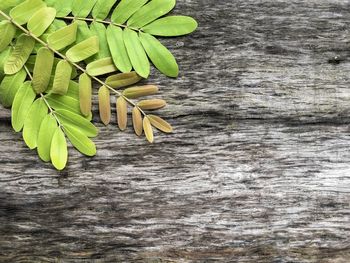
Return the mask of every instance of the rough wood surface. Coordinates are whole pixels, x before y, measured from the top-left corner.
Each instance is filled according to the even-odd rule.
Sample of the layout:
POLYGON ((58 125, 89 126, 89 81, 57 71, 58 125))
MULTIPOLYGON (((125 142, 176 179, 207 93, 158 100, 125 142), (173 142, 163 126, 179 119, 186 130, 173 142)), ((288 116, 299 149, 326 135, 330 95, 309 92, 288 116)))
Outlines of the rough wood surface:
POLYGON ((61 174, 39 161, 36 155, 25 147, 19 135, 11 130, 8 110, 0 109, 0 262, 282 262, 350 262, 350 135, 349 131, 350 89, 349 29, 350 23, 350 3, 345 0, 217 0, 179 0, 175 12, 195 16, 200 24, 199 30, 192 36, 163 40, 174 52, 181 67, 181 77, 176 80, 166 78, 154 72, 151 82, 159 84, 170 106, 161 113, 175 126, 175 134, 167 136, 159 134, 153 146, 131 134, 119 132, 115 125, 101 128, 101 134, 96 141, 99 150, 97 156, 91 159, 83 157, 72 150, 68 168, 61 174), (338 64, 331 59, 339 56, 338 64))

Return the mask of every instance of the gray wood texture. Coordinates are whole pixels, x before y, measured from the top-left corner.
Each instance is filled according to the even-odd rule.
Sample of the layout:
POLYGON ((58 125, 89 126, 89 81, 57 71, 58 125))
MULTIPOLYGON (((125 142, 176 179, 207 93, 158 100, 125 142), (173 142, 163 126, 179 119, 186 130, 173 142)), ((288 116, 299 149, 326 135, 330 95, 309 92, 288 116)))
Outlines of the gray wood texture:
POLYGON ((113 125, 101 128, 101 135, 97 138, 98 156, 87 159, 71 149, 68 169, 60 173, 38 160, 37 155, 26 148, 20 135, 13 132, 10 125, 9 110, 0 109, 0 262, 282 262, 302 262, 341 263, 350 262, 350 117, 350 72, 349 46, 350 2, 345 0, 179 0, 174 13, 194 16, 200 22, 199 30, 190 36, 161 40, 176 54, 182 72, 178 79, 168 79, 154 71, 149 82, 159 84, 163 97, 168 100, 170 106, 160 112, 176 129, 173 135, 157 134, 156 143, 151 145, 133 135, 132 130, 123 134, 113 125))

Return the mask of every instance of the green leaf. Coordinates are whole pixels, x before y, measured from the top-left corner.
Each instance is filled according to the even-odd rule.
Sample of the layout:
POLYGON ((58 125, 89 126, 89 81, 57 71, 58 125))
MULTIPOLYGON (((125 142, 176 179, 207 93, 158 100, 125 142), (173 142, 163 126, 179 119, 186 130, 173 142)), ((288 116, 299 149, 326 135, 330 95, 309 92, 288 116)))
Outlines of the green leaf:
POLYGON ((43 1, 39 0, 27 0, 12 9, 11 8, 10 15, 17 23, 21 25, 26 24, 33 15, 40 9, 46 6, 46 5, 43 1))
POLYGON ((47 114, 48 109, 45 103, 42 98, 39 98, 32 104, 30 108, 26 119, 25 119, 23 131, 23 138, 25 142, 30 149, 34 149, 37 147, 37 143, 38 135, 41 123, 47 114))
POLYGON ((79 84, 76 82, 71 80, 69 84, 69 86, 66 96, 68 96, 78 100, 79 98, 79 84))
POLYGON ((72 8, 73 0, 45 0, 48 6, 55 8, 57 11, 56 17, 64 17, 68 15, 71 12, 72 8))
POLYGON ((73 1, 72 12, 75 17, 83 18, 85 18, 89 15, 93 8, 96 2, 96 0, 75 0, 73 1))
POLYGON ((65 95, 67 92, 70 82, 72 71, 72 67, 69 62, 65 60, 61 60, 57 65, 54 79, 53 86, 51 92, 55 94, 65 95))
POLYGON ((22 2, 22 0, 1 0, 0 5, 0 10, 5 10, 13 7, 16 6, 22 2))
POLYGON ((93 62, 88 64, 86 69, 89 75, 94 76, 104 75, 105 74, 114 72, 118 70, 115 66, 111 58, 109 57, 105 58, 103 58, 99 60, 97 60, 93 62))
POLYGON ((34 91, 33 90, 30 82, 25 82, 17 92, 14 99, 12 108, 11 121, 13 129, 17 132, 21 131, 23 127, 26 118, 31 105, 32 105, 36 96, 34 91))
POLYGON ((31 37, 27 35, 23 34, 18 37, 18 38, 14 48, 5 64, 4 69, 5 73, 11 75, 16 73, 20 71, 28 59, 30 55, 34 48, 35 42, 35 40, 31 37))
POLYGON ((0 53, 0 74, 3 74, 4 72, 4 66, 11 52, 11 48, 9 46, 8 48, 1 52, 0 53))
POLYGON ((96 147, 94 143, 83 133, 78 129, 75 127, 68 125, 64 125, 64 130, 68 138, 74 147, 79 151, 84 154, 88 156, 92 156, 96 155, 96 147))
POLYGON ((132 68, 132 66, 125 46, 123 38, 123 30, 120 28, 113 25, 110 25, 107 29, 107 39, 109 47, 112 57, 114 63, 118 69, 122 72, 130 72, 132 68))
POLYGON ((113 6, 117 1, 118 0, 97 0, 97 1, 92 11, 92 14, 93 18, 103 20, 105 20, 110 12, 110 11, 113 6))
POLYGON ((134 69, 141 77, 146 78, 149 76, 150 72, 150 66, 148 58, 136 32, 130 29, 126 28, 123 32, 124 41, 127 51, 129 57, 134 69))
POLYGON ((186 16, 170 16, 162 18, 161 18, 149 24, 142 29, 145 33, 148 33, 152 35, 163 36, 179 36, 189 34, 196 30, 198 23, 193 18, 186 16))
POLYGON ((79 62, 99 52, 99 42, 98 37, 94 36, 85 40, 74 46, 67 51, 66 55, 69 60, 73 62, 79 62))
POLYGON ((115 89, 129 86, 134 84, 138 82, 142 79, 136 72, 131 72, 129 73, 122 73, 109 76, 106 80, 106 84, 115 89))
POLYGON ((69 125, 74 127, 78 129, 84 134, 89 137, 96 137, 98 134, 98 129, 88 120, 80 115, 67 110, 61 109, 59 109, 55 111, 56 115, 60 121, 63 125, 64 126, 68 124, 69 125))
POLYGON ((52 163, 57 170, 63 170, 65 167, 67 163, 68 157, 68 152, 66 139, 64 134, 60 127, 57 127, 52 139, 50 153, 50 155, 52 163))
POLYGON ((38 51, 34 68, 33 79, 32 84, 33 82, 33 88, 37 94, 38 94, 42 93, 46 91, 50 82, 51 74, 54 62, 54 54, 52 51, 45 47, 43 47, 38 51))
POLYGON ((78 24, 76 22, 62 28, 55 32, 49 35, 47 40, 50 47, 58 51, 63 49, 74 43, 76 41, 78 24))
POLYGON ((43 120, 40 126, 38 135, 37 144, 37 151, 40 158, 45 162, 49 162, 51 159, 50 155, 51 145, 52 140, 57 128, 57 122, 55 118, 52 114, 47 114, 45 118, 43 120))
POLYGON ((0 42, 0 52, 1 52, 7 48, 8 46, 12 41, 16 33, 16 29, 10 21, 3 21, 1 22, 0 23, 0 37, 1 35, 0 42))
POLYGON ((176 1, 174 0, 152 0, 140 9, 128 20, 127 25, 130 26, 140 28, 152 22, 158 18, 168 13, 175 7, 176 1))
POLYGON ((68 110, 75 113, 80 114, 80 105, 78 100, 68 96, 63 96, 54 94, 50 94, 46 96, 45 96, 48 102, 53 109, 57 110, 61 109, 68 110))
POLYGON ((54 20, 55 19, 56 11, 54 8, 49 7, 45 7, 37 11, 29 20, 27 26, 28 30, 34 35, 38 37, 42 35, 48 28, 54 20))
POLYGON ((27 75, 23 68, 22 70, 15 74, 16 75, 11 75, 5 76, 0 85, 0 100, 1 104, 5 107, 10 107, 12 104, 15 96, 18 90, 23 84, 25 80, 27 75))
POLYGON ((111 17, 111 19, 114 23, 123 24, 138 10, 149 0, 121 0, 121 1, 116 8, 113 13, 111 17))
POLYGON ((140 32, 139 34, 140 40, 148 56, 152 62, 161 72, 167 76, 172 77, 177 77, 179 73, 179 69, 176 61, 174 57, 171 52, 156 39, 156 38, 149 34, 140 32))
POLYGON ((99 52, 91 59, 99 59, 109 57, 111 56, 108 45, 106 33, 106 28, 102 23, 96 22, 92 22, 90 25, 90 29, 92 34, 98 37, 99 41, 99 52))
POLYGON ((80 109, 83 116, 88 116, 91 114, 92 102, 92 82, 90 77, 85 73, 79 77, 79 95, 80 109))
POLYGON ((78 24, 78 27, 76 39, 76 43, 79 43, 89 38, 93 35, 89 27, 85 21, 78 20, 78 21, 74 22, 78 24))

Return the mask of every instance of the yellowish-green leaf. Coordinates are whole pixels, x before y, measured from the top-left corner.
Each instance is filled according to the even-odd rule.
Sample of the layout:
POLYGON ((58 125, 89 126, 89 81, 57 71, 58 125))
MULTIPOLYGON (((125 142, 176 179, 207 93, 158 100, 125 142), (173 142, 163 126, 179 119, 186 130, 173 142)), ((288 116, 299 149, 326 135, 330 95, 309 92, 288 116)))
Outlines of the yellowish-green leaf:
POLYGON ((111 113, 110 96, 110 92, 108 88, 104 86, 102 86, 99 90, 98 96, 99 102, 99 110, 101 121, 105 124, 103 125, 107 125, 110 123, 111 117, 111 113))
POLYGON ((126 28, 123 32, 123 36, 126 49, 132 65, 135 70, 141 77, 146 78, 149 76, 150 72, 150 66, 148 58, 142 45, 136 32, 130 29, 126 28))
POLYGON ((8 9, 16 6, 22 2, 22 0, 1 0, 0 5, 0 10, 6 10, 8 9))
POLYGON ((158 87, 153 85, 147 85, 143 86, 140 86, 128 88, 123 91, 123 95, 127 97, 127 98, 134 99, 145 96, 147 96, 155 94, 159 91, 158 87))
POLYGON ((32 104, 30 108, 26 119, 25 119, 23 131, 23 138, 25 142, 30 149, 35 149, 37 146, 38 135, 41 124, 41 123, 47 114, 48 110, 48 109, 45 103, 42 98, 39 98, 32 104))
POLYGON ((85 40, 74 46, 67 51, 66 55, 70 61, 75 62, 79 62, 86 59, 95 54, 99 52, 99 42, 98 37, 94 36, 85 40))
POLYGON ((4 69, 5 73, 11 75, 16 73, 20 71, 28 59, 30 55, 34 48, 35 42, 35 40, 31 37, 25 34, 23 34, 18 37, 15 46, 7 60, 5 64, 4 69))
POLYGON ((119 129, 123 131, 124 130, 126 129, 127 125, 127 121, 128 105, 126 100, 121 96, 119 97, 118 97, 116 102, 117 112, 117 120, 119 129))
POLYGON ((92 83, 91 78, 85 73, 80 76, 79 81, 79 92, 80 108, 81 112, 84 116, 88 116, 91 114, 92 102, 92 83))
POLYGON ((17 73, 13 75, 11 75, 5 76, 0 85, 0 100, 1 104, 5 107, 10 107, 12 104, 15 96, 18 90, 23 84, 25 80, 27 75, 23 68, 22 70, 21 70, 17 73))
POLYGON ((93 76, 97 76, 106 74, 114 72, 118 70, 115 66, 111 58, 109 57, 105 58, 103 58, 90 63, 87 66, 87 71, 89 75, 93 76))
POLYGON ((61 109, 59 109, 55 111, 58 118, 63 125, 63 126, 68 125, 72 126, 78 129, 84 134, 89 137, 96 137, 98 134, 98 129, 88 120, 80 115, 67 110, 61 109))
POLYGON ((29 20, 27 26, 28 30, 34 35, 38 37, 42 35, 44 33, 54 20, 56 15, 56 10, 53 8, 49 7, 45 7, 37 11, 29 20))
POLYGON ((139 35, 142 44, 148 56, 157 69, 167 76, 172 77, 177 77, 179 73, 179 68, 177 64, 176 60, 170 51, 157 40, 156 38, 149 34, 140 32, 139 35))
POLYGON ((35 91, 38 94, 42 93, 46 91, 50 82, 51 74, 54 62, 54 54, 52 51, 45 47, 43 47, 38 51, 34 68, 33 79, 32 83, 35 91))
POLYGON ((176 1, 174 0, 152 0, 149 2, 136 12, 128 21, 128 26, 130 26, 140 28, 152 22, 158 18, 168 13, 175 7, 176 1))
POLYGON ((169 133, 173 132, 173 129, 170 124, 158 116, 154 115, 149 115, 147 116, 151 124, 155 127, 161 131, 165 133, 169 133))
POLYGON ((33 90, 30 82, 25 82, 22 86, 17 92, 14 99, 12 107, 11 121, 13 129, 17 132, 21 131, 23 127, 24 123, 25 120, 28 114, 30 107, 33 103, 36 96, 34 91, 33 90))
POLYGON ((109 76, 106 80, 106 84, 110 86, 115 89, 129 86, 134 84, 138 82, 142 79, 136 72, 131 72, 127 73, 121 73, 109 76))
MULTIPOLYGON (((1 52, 0 53, 0 75, 4 75, 4 66, 11 52, 11 48, 9 46, 8 48, 1 52)), ((1 77, 0 82, 2 79, 1 77)))
POLYGON ((105 25, 101 23, 97 22, 92 22, 90 25, 90 30, 92 34, 98 37, 99 41, 99 52, 91 59, 99 59, 109 57, 111 57, 111 55, 108 44, 107 40, 106 29, 105 25))
POLYGON ((148 100, 143 100, 138 102, 137 106, 143 110, 156 110, 162 108, 166 106, 166 101, 161 99, 152 99, 148 100))
POLYGON ((93 156, 96 155, 96 147, 94 143, 83 133, 78 129, 75 127, 68 125, 64 125, 64 130, 68 138, 74 147, 79 151, 85 155, 89 156, 93 156))
POLYGON ((150 122, 150 121, 147 116, 143 119, 143 128, 145 135, 147 139, 150 143, 153 143, 154 139, 153 131, 152 126, 150 122))
POLYGON ((92 14, 93 18, 103 20, 105 20, 110 12, 110 11, 115 3, 118 1, 116 0, 97 0, 97 1, 92 11, 92 14))
POLYGON ((96 2, 96 0, 75 0, 73 1, 72 12, 75 17, 77 17, 84 18, 88 16, 92 10, 96 2))
POLYGON ((48 162, 51 160, 50 153, 52 140, 55 132, 56 132, 57 128, 57 122, 53 115, 51 114, 47 114, 41 123, 38 135, 37 144, 37 151, 39 156, 44 162, 48 162))
POLYGON ((93 35, 89 27, 85 21, 78 20, 78 21, 74 22, 78 24, 78 28, 77 32, 76 43, 79 43, 93 36, 93 35))
POLYGON ((50 34, 47 40, 50 47, 56 50, 61 50, 65 48, 74 43, 76 39, 77 31, 78 26, 76 22, 73 23, 65 27, 60 29, 54 33, 50 34))
POLYGON ((113 25, 110 25, 107 29, 106 36, 107 34, 107 39, 111 55, 114 63, 118 69, 122 72, 130 72, 132 68, 132 66, 127 52, 123 38, 123 33, 122 29, 113 25))
POLYGON ((63 170, 67 164, 68 156, 67 144, 65 136, 63 132, 60 127, 57 127, 52 139, 50 153, 50 155, 52 163, 57 170, 63 170))
POLYGON ((57 11, 56 17, 64 17, 68 15, 71 12, 72 8, 73 0, 45 0, 48 6, 55 8, 57 11))
POLYGON ((134 107, 132 113, 132 117, 134 130, 137 135, 140 137, 143 131, 143 121, 142 116, 140 110, 136 107, 134 107))
POLYGON ((52 108, 56 110, 63 109, 68 110, 77 114, 80 114, 80 105, 78 100, 68 96, 63 96, 55 94, 50 94, 46 96, 46 98, 52 108))
POLYGON ((14 25, 9 21, 4 21, 0 22, 0 37, 1 35, 0 42, 0 52, 1 52, 7 48, 8 46, 12 41, 16 33, 16 29, 14 25))
POLYGON ((111 19, 114 23, 123 24, 138 10, 149 0, 136 0, 138 1, 132 0, 121 0, 121 1, 116 8, 112 14, 111 19))
POLYGON ((198 27, 198 23, 192 17, 184 16, 166 16, 168 17, 161 18, 149 24, 143 28, 143 32, 148 33, 152 35, 163 36, 180 36, 192 33, 198 27))
POLYGON ((21 25, 26 24, 33 15, 40 9, 46 6, 46 5, 43 1, 39 0, 26 0, 12 9, 11 8, 10 15, 17 23, 21 25))
POLYGON ((58 64, 56 68, 55 76, 52 89, 52 93, 56 94, 65 95, 67 92, 70 82, 70 80, 72 72, 72 67, 69 62, 65 60, 61 60, 58 64))

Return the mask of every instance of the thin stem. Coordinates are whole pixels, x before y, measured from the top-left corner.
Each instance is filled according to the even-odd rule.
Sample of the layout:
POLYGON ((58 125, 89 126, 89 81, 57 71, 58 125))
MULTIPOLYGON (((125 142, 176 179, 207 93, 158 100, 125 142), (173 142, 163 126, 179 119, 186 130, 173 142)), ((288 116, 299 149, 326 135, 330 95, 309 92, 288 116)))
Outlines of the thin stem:
MULTIPOLYGON (((53 109, 49 104, 43 93, 39 93, 40 97, 41 97, 48 108, 51 114, 53 115, 57 122, 60 127, 63 127, 61 123, 56 115, 54 110, 53 109)), ((24 65, 24 69, 29 77, 31 81, 33 81, 33 77, 26 65, 24 65)))
POLYGON ((141 113, 145 116, 147 115, 137 104, 130 99, 125 96, 120 92, 116 90, 109 85, 103 81, 94 76, 93 76, 87 72, 88 71, 76 63, 73 62, 69 60, 69 58, 62 54, 58 51, 50 47, 47 43, 36 36, 32 34, 32 33, 22 26, 15 21, 9 16, 1 10, 0 11, 0 15, 1 15, 8 20, 18 28, 41 44, 46 47, 57 55, 59 56, 63 59, 67 61, 72 65, 74 66, 82 72, 89 76, 90 78, 95 80, 96 81, 100 84, 106 87, 110 90, 114 92, 118 97, 123 97, 130 105, 139 109, 141 113))
POLYGON ((65 16, 67 17, 62 17, 62 19, 69 20, 73 20, 73 21, 77 20, 89 22, 96 22, 109 25, 114 25, 119 27, 133 29, 131 30, 138 31, 142 31, 141 29, 129 26, 122 24, 120 24, 110 21, 103 20, 91 18, 86 18, 70 16, 65 16))

